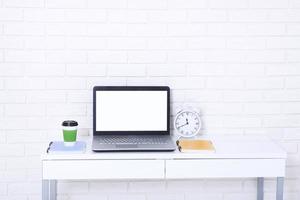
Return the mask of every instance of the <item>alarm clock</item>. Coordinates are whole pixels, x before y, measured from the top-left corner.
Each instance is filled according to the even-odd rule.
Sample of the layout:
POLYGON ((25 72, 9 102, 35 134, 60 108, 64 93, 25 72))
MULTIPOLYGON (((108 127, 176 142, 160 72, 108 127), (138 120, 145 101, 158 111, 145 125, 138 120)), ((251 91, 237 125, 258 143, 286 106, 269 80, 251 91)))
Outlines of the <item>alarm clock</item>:
POLYGON ((199 132, 201 128, 202 123, 201 122, 200 115, 195 111, 191 109, 183 109, 185 110, 180 110, 176 115, 174 122, 174 127, 178 135, 182 137, 192 137, 196 136, 199 132))

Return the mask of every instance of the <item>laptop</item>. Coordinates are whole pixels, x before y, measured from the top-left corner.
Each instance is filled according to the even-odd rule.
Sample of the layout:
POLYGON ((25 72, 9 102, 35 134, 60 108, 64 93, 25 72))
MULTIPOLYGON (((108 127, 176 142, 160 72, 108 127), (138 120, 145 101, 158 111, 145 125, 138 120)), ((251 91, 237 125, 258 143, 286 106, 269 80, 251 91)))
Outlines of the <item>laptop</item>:
POLYGON ((93 151, 105 152, 112 151, 174 151, 176 147, 175 143, 170 135, 170 88, 166 86, 95 86, 93 89, 93 140, 92 147, 93 151))

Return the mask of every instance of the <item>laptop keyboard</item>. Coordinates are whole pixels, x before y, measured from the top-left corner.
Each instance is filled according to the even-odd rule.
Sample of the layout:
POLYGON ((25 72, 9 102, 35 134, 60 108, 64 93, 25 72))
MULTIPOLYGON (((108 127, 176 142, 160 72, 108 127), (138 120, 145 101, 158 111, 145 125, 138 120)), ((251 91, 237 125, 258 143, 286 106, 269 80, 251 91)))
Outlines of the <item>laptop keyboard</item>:
POLYGON ((167 144, 168 142, 168 138, 159 136, 104 136, 99 138, 99 144, 167 144))

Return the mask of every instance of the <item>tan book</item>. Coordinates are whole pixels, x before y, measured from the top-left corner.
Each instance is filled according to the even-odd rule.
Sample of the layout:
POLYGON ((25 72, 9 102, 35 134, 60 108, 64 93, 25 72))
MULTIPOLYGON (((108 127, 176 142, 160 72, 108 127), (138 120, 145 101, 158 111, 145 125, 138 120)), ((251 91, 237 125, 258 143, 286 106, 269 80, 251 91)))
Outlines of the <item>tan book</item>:
POLYGON ((181 139, 176 142, 178 147, 179 151, 184 152, 215 152, 215 149, 212 142, 209 140, 195 140, 181 139))

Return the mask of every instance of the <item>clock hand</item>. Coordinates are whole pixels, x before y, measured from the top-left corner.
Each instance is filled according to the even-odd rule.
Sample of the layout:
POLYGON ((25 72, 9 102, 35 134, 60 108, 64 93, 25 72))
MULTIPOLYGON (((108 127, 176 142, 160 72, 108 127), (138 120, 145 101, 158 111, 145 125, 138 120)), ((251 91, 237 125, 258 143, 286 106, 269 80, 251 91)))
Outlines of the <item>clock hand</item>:
POLYGON ((186 120, 186 124, 189 124, 188 119, 187 117, 186 120))
POLYGON ((184 124, 180 126, 179 126, 176 128, 180 128, 189 124, 187 123, 185 124, 184 124))

